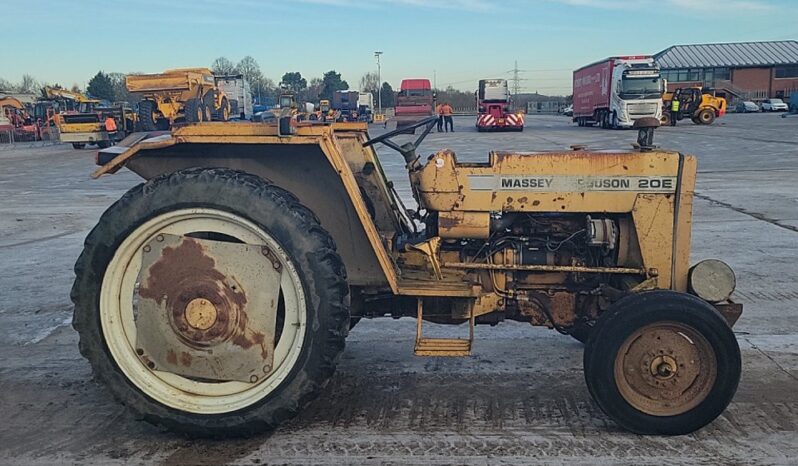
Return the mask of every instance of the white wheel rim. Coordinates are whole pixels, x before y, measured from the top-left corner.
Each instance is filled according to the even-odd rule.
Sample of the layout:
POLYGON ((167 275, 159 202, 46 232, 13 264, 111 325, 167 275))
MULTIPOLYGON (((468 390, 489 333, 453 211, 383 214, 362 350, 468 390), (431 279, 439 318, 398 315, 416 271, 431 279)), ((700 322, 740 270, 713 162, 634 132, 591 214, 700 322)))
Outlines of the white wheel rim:
POLYGON ((100 293, 100 318, 104 340, 115 362, 126 378, 148 396, 161 404, 183 411, 200 414, 218 414, 236 411, 252 405, 272 393, 290 374, 301 353, 307 325, 306 302, 299 274, 286 252, 267 232, 248 220, 224 211, 198 208, 177 210, 157 216, 137 228, 120 245, 106 269, 100 293), (175 374, 148 369, 135 353, 136 331, 133 299, 141 264, 141 248, 159 233, 178 235, 208 231, 217 232, 234 237, 246 243, 266 245, 274 252, 282 264, 281 292, 284 300, 285 316, 281 335, 274 351, 274 371, 257 383, 232 382, 210 383, 196 381, 175 374))

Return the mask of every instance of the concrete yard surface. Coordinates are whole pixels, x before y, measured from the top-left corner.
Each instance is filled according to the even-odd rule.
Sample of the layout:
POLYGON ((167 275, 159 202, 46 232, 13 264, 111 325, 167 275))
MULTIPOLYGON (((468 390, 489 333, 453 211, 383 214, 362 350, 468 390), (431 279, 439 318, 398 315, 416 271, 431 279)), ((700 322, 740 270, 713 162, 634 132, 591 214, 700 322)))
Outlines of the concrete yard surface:
MULTIPOLYGON (((161 431, 136 419, 93 379, 89 365, 78 353, 78 334, 71 328, 73 267, 84 239, 103 211, 140 179, 127 170, 92 181, 88 175, 94 167, 94 150, 73 150, 71 146, 28 144, 0 148, 0 418, 0 464, 358 464, 710 464, 796 464, 798 456, 798 187, 798 120, 763 114, 731 114, 706 127, 683 121, 675 128, 660 128, 654 141, 660 146, 698 155, 699 169, 693 228, 693 260, 718 257, 733 266, 739 284, 734 298, 744 304, 744 313, 734 329, 743 354, 743 375, 737 394, 729 408, 713 423, 694 434, 674 437, 639 436, 624 431, 607 418, 589 397, 582 373, 582 345, 553 331, 510 322, 477 328, 474 355, 468 358, 420 358, 413 355, 415 324, 413 319, 364 319, 351 332, 336 374, 318 399, 298 417, 271 433, 244 440, 200 441, 161 431)), ((586 144, 589 149, 629 149, 637 133, 576 127, 566 117, 529 115, 524 133, 477 133, 469 116, 456 118, 456 133, 432 133, 419 152, 426 155, 444 147, 455 151, 459 161, 485 161, 489 150, 567 150, 570 144, 586 144)), ((381 146, 381 162, 403 199, 413 203, 401 156, 381 146)), ((465 327, 439 328, 430 329, 452 335, 465 334, 465 327)), ((373 136, 385 131, 375 126, 373 136)))

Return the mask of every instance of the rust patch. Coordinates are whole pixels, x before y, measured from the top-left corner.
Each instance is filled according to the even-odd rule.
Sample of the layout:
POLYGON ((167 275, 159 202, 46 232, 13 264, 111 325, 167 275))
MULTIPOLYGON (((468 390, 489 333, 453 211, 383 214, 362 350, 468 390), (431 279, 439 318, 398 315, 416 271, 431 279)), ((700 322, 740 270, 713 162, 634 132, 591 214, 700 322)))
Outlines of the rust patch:
POLYGON ((440 228, 446 229, 450 229, 454 228, 458 226, 462 223, 461 219, 456 217, 443 216, 439 216, 438 220, 440 228))
POLYGON ((518 201, 521 204, 526 204, 528 202, 528 198, 526 197, 521 197, 523 198, 519 198, 518 201))
POLYGON ((176 365, 177 363, 177 358, 176 354, 174 350, 170 349, 167 354, 167 361, 169 364, 176 365))
POLYGON ((184 351, 185 352, 181 352, 180 358, 180 362, 183 366, 188 367, 190 367, 192 363, 193 358, 192 357, 189 353, 184 351))
POLYGON ((506 202, 506 204, 510 204, 512 203, 514 199, 511 197, 507 197, 506 202))
POLYGON ((235 321, 246 321, 243 311, 247 302, 246 294, 238 287, 232 287, 227 284, 226 276, 215 268, 215 262, 213 258, 206 255, 201 244, 191 238, 184 238, 178 246, 164 248, 159 259, 150 266, 148 279, 139 290, 139 295, 145 299, 151 299, 166 307, 173 330, 190 344, 204 346, 215 340, 226 339, 235 329, 235 321), (210 328, 200 331, 191 328, 186 320, 185 311, 187 304, 196 298, 203 298, 211 302, 217 308, 217 319, 210 328))
POLYGON ((542 203, 538 200, 534 200, 532 203, 533 206, 538 206, 542 203))

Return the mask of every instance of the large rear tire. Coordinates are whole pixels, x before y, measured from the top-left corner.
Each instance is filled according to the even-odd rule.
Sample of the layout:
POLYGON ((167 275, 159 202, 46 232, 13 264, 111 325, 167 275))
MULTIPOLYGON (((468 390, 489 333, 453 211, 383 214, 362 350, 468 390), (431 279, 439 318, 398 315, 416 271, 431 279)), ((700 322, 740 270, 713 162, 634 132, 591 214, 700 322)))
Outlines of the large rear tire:
POLYGON ((624 428, 639 434, 681 435, 695 431, 710 423, 724 411, 734 396, 740 379, 741 361, 739 347, 732 331, 722 316, 708 303, 692 295, 663 290, 633 294, 617 302, 601 315, 588 341, 584 355, 585 377, 589 391, 603 412, 624 428))
POLYGON ((84 249, 75 266, 76 279, 70 295, 75 305, 73 324, 80 336, 80 352, 90 361, 95 375, 120 401, 145 421, 194 436, 211 437, 245 436, 273 428, 293 417, 316 396, 332 375, 343 348, 350 324, 345 270, 331 237, 320 225, 318 219, 291 194, 256 176, 234 170, 193 168, 157 177, 132 189, 106 211, 86 239, 84 249), (230 381, 213 382, 155 370, 140 360, 136 347, 136 326, 133 301, 144 244, 161 235, 215 234, 215 240, 267 246, 282 267, 272 372, 253 383, 230 381))
POLYGON ((149 100, 144 100, 139 103, 138 110, 138 121, 142 131, 155 131, 158 129, 155 117, 156 103, 149 100))

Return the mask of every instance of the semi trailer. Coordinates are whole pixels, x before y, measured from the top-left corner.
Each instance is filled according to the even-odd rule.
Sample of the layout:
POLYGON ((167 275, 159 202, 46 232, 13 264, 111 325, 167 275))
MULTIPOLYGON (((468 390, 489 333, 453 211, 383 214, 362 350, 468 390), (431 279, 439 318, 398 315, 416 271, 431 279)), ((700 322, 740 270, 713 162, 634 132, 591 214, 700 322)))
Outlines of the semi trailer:
POLYGON ((663 81, 658 67, 651 56, 624 56, 605 59, 580 68, 573 73, 573 121, 580 126, 591 126, 598 123, 602 128, 631 128, 637 120, 644 118, 661 118, 662 108, 663 81))
POLYGON ((238 118, 242 120, 250 120, 253 115, 253 101, 250 84, 241 73, 236 75, 216 75, 215 78, 216 85, 227 97, 229 101, 231 118, 238 118))
POLYGON ((479 132, 488 131, 524 131, 524 113, 515 113, 512 108, 513 104, 506 79, 484 79, 479 81, 479 85, 476 97, 478 113, 476 123, 476 127, 479 132))

